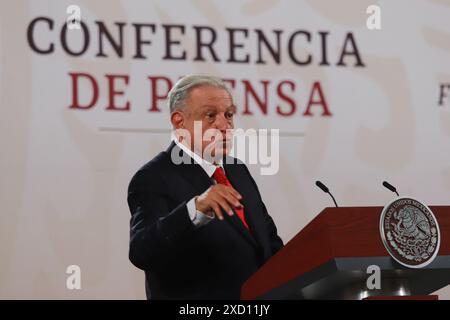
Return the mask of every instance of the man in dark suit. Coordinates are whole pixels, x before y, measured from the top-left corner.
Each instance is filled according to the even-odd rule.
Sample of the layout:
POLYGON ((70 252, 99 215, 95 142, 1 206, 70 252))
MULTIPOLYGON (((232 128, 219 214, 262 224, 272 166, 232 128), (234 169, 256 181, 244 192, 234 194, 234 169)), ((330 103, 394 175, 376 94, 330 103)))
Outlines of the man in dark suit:
POLYGON ((137 172, 131 180, 128 191, 128 202, 131 213, 129 258, 135 266, 145 271, 147 299, 239 299, 241 286, 257 269, 283 246, 273 221, 267 212, 256 184, 245 164, 226 155, 230 152, 235 108, 230 92, 221 80, 215 77, 202 75, 192 75, 180 79, 171 90, 168 97, 172 124, 176 134, 167 150, 160 153, 137 172), (205 138, 204 134, 209 130, 214 132, 213 138, 205 138), (197 130, 199 124, 202 130, 197 130))

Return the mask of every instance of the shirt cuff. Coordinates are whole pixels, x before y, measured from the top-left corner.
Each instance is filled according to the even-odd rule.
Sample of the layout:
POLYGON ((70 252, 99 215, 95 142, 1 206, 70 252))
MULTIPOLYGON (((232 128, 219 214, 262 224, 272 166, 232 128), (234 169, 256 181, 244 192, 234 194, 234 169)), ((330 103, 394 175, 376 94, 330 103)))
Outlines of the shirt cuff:
POLYGON ((208 223, 213 219, 214 219, 214 215, 208 215, 196 209, 195 202, 196 196, 189 201, 186 204, 189 216, 191 220, 195 227, 200 227, 207 224, 208 223))

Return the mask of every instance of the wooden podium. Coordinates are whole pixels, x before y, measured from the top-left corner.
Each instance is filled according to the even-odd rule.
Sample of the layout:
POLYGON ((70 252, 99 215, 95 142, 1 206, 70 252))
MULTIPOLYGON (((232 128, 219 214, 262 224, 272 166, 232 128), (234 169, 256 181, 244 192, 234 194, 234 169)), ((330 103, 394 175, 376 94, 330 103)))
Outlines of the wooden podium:
POLYGON ((413 269, 402 266, 390 257, 381 240, 379 228, 379 224, 382 207, 354 207, 326 208, 276 254, 244 283, 241 292, 241 299, 361 299, 388 296, 420 296, 427 295, 449 284, 450 280, 450 206, 430 206, 439 224, 441 236, 441 242, 438 255, 432 263, 421 269, 413 269), (368 273, 367 268, 371 265, 378 265, 381 271, 381 289, 367 290, 368 273))

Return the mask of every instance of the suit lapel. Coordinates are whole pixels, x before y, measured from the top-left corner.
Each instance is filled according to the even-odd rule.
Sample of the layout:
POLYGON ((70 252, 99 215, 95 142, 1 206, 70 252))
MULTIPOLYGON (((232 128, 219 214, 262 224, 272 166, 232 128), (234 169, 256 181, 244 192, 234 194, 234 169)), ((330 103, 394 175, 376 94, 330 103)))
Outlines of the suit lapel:
MULTIPOLYGON (((254 246, 258 246, 258 245, 254 237, 256 231, 254 227, 253 217, 251 213, 253 209, 245 199, 245 196, 243 195, 243 199, 241 201, 244 207, 244 212, 246 221, 250 228, 251 232, 246 228, 236 213, 228 219, 235 229, 247 240, 254 246)), ((228 164, 224 163, 224 167, 225 173, 228 179, 232 185, 239 193, 243 194, 244 192, 245 191, 240 182, 240 179, 236 179, 240 176, 236 171, 237 165, 228 164)))
POLYGON ((200 165, 195 162, 189 155, 184 153, 173 141, 167 150, 170 156, 175 155, 177 159, 181 159, 179 164, 172 162, 177 171, 182 175, 184 179, 190 183, 197 192, 198 194, 202 193, 212 185, 212 181, 200 165))

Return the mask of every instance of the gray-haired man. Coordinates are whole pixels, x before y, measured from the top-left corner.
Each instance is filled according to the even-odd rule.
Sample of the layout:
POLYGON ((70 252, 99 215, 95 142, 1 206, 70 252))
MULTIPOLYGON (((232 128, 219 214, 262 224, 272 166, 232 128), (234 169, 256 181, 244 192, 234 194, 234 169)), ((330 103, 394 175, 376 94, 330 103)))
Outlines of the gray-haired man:
POLYGON ((175 130, 174 140, 166 151, 160 153, 137 172, 129 183, 128 202, 131 213, 129 258, 135 266, 145 271, 147 297, 154 299, 239 299, 241 286, 249 276, 283 246, 272 219, 268 214, 257 187, 246 166, 227 155, 231 147, 231 131, 234 127, 233 120, 236 111, 230 91, 218 77, 202 75, 190 75, 179 80, 168 94, 172 125, 175 130), (206 139, 203 135, 207 132, 214 132, 206 139))

